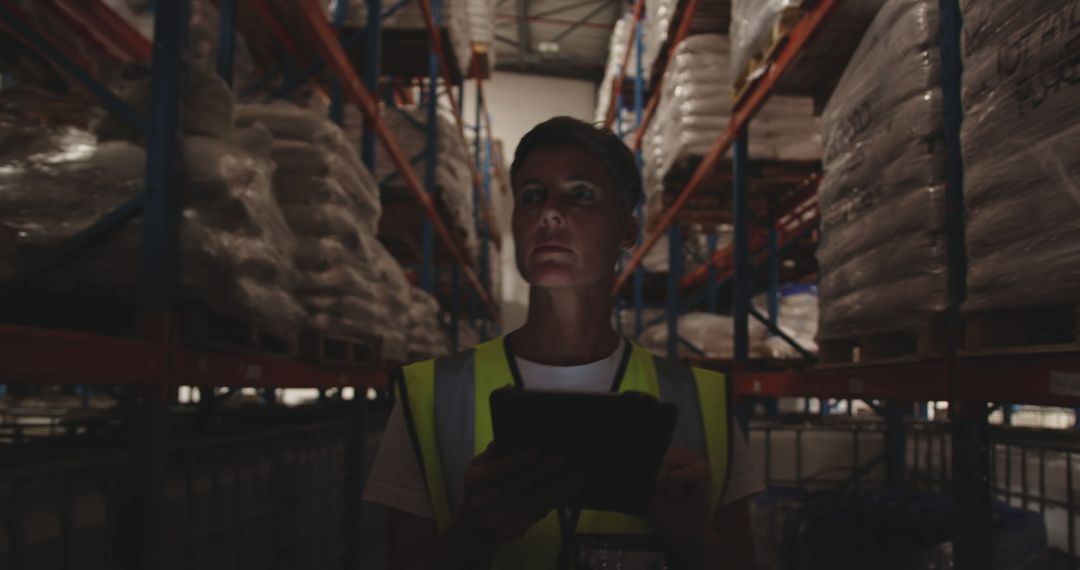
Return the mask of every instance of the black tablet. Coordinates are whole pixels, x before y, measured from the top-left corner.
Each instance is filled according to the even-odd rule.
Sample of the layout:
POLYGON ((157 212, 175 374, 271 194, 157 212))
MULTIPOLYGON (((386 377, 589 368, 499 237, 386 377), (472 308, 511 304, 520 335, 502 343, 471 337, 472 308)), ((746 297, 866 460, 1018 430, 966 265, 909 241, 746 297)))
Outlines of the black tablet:
POLYGON ((580 492, 566 507, 619 512, 639 516, 648 514, 649 501, 659 469, 672 437, 677 417, 677 407, 643 393, 584 393, 526 390, 509 387, 492 392, 490 398, 496 452, 501 456, 534 449, 541 457, 558 457, 584 478, 580 492))

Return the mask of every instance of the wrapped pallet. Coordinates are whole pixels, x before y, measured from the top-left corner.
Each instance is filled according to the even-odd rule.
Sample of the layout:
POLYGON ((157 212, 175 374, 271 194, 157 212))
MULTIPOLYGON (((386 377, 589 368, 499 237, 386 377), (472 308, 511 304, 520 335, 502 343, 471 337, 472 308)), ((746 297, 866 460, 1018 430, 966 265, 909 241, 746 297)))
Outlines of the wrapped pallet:
POLYGON ((941 71, 938 47, 938 0, 888 0, 872 23, 829 102, 823 116, 825 136, 824 175, 819 187, 821 241, 818 249, 821 307, 818 341, 853 339, 887 334, 916 332, 947 306, 946 244, 943 229, 945 215, 942 137, 941 71))
MULTIPOLYGON (((466 70, 471 60, 473 35, 470 25, 469 0, 435 0, 431 2, 435 24, 446 31, 449 42, 444 48, 453 54, 461 70, 466 70)), ((403 7, 388 17, 382 18, 382 29, 387 30, 426 30, 426 23, 418 1, 405 2, 403 7)), ((331 0, 326 4, 328 18, 333 20, 339 1, 347 2, 346 25, 355 28, 360 28, 367 25, 367 0, 331 0)), ((383 5, 384 12, 390 5, 383 5)))
MULTIPOLYGON (((305 313, 292 297, 298 275, 292 260, 297 244, 271 191, 273 164, 268 155, 249 151, 250 140, 269 139, 267 132, 239 131, 244 147, 221 139, 191 135, 183 138, 182 191, 184 203, 180 224, 181 302, 202 306, 215 314, 253 324, 285 341, 294 338, 305 313)), ((45 131, 6 124, 0 171, 0 281, 7 281, 51 249, 143 191, 146 159, 142 149, 126 141, 100 142, 92 134, 72 129, 45 131)), ((142 218, 137 218, 41 278, 34 286, 41 291, 132 295, 136 287, 141 241, 142 218)))
MULTIPOLYGON (((735 85, 741 86, 748 76, 759 70, 762 57, 778 44, 801 19, 807 7, 812 7, 814 3, 807 0, 732 0, 730 30, 732 41, 731 77, 735 85)), ((826 74, 836 59, 851 54, 845 48, 851 44, 844 37, 858 39, 886 0, 848 0, 841 3, 825 21, 824 28, 818 32, 818 42, 825 45, 811 46, 817 49, 825 48, 824 56, 833 61, 817 62, 827 64, 821 71, 826 74), (834 44, 840 51, 832 52, 829 44, 834 44)), ((812 60, 818 55, 811 55, 812 60)))
MULTIPOLYGON (((687 167, 698 157, 703 156, 729 125, 730 117, 731 85, 729 78, 729 42, 727 36, 712 34, 702 34, 689 37, 677 46, 663 86, 656 114, 643 141, 646 194, 649 201, 654 207, 665 188, 672 191, 672 174, 685 176, 687 167)), ((786 161, 812 161, 820 159, 822 151, 819 122, 813 114, 813 100, 803 97, 773 96, 751 124, 749 134, 749 157, 755 160, 786 161)))
POLYGON ((1080 302, 1080 146, 1077 52, 1080 6, 1076 0, 1002 1, 964 0, 962 6, 965 31, 963 43, 963 104, 965 113, 961 136, 964 165, 964 190, 966 210, 967 290, 964 311, 973 313, 1054 305, 1072 311, 1080 302))
MULTIPOLYGON (((437 158, 435 172, 436 204, 452 232, 457 233, 471 259, 478 259, 479 242, 474 218, 475 195, 470 165, 469 147, 451 120, 440 114, 437 120, 437 158)), ((425 181, 426 165, 425 153, 427 136, 422 126, 426 119, 425 110, 383 109, 383 121, 396 136, 401 151, 411 161, 413 173, 420 182, 425 181)), ((381 144, 376 151, 375 177, 388 191, 407 192, 394 164, 381 144)))
POLYGON ((297 292, 298 300, 308 312, 307 329, 332 336, 351 339, 384 338, 387 318, 387 285, 375 266, 381 253, 377 248, 376 231, 381 210, 377 186, 338 126, 309 110, 285 102, 268 105, 247 105, 237 108, 237 120, 240 125, 255 123, 266 125, 273 134, 272 155, 277 166, 272 187, 290 227, 299 240, 296 261, 301 277, 297 292))

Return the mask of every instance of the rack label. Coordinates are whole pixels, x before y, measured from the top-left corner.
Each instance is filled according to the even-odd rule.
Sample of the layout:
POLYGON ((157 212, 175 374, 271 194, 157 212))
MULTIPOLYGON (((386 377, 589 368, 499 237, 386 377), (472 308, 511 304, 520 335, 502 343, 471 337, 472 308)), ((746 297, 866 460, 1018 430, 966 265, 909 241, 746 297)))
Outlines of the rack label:
POLYGON ((1080 396, 1080 373, 1069 373, 1057 371, 1051 371, 1050 376, 1050 383, 1049 390, 1052 394, 1068 396, 1080 396))

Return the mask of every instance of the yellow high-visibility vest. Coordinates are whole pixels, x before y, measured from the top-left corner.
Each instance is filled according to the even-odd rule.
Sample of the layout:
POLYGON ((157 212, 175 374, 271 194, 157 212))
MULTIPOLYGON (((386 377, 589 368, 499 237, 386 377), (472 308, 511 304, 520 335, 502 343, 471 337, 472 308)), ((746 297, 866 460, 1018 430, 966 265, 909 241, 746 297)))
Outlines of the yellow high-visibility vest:
MULTIPOLYGON (((464 502, 464 474, 470 462, 494 440, 488 395, 497 388, 521 384, 508 337, 501 337, 451 356, 419 362, 405 367, 393 379, 393 390, 400 401, 426 484, 431 506, 439 531, 443 532, 464 502)), ((679 413, 671 447, 684 447, 706 459, 711 473, 710 512, 715 512, 728 481, 732 431, 729 382, 723 374, 691 367, 656 356, 630 341, 612 385, 612 392, 639 391, 678 405, 679 413)), ((564 534, 557 513, 552 512, 517 540, 501 545, 493 569, 556 569, 564 534)), ((581 511, 574 535, 578 536, 654 538, 654 531, 646 519, 610 512, 581 511)))

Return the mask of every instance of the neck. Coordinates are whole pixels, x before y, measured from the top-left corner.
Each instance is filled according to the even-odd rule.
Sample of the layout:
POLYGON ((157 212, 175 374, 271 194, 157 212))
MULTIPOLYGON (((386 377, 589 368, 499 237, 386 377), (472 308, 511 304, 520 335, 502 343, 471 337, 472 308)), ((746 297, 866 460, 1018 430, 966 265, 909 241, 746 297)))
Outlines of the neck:
POLYGON ((620 341, 611 325, 611 292, 613 279, 579 287, 554 289, 530 287, 530 300, 526 324, 512 333, 514 353, 527 360, 543 364, 567 366, 592 362, 605 358, 615 351, 620 341))

